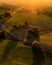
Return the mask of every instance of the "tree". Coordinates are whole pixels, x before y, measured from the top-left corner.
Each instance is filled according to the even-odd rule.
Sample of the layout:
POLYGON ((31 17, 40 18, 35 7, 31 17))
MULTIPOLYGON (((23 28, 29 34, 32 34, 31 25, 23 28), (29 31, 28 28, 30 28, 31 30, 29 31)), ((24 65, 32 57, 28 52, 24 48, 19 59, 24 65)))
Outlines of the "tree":
POLYGON ((11 16, 10 12, 5 12, 4 15, 4 17, 11 17, 11 16))

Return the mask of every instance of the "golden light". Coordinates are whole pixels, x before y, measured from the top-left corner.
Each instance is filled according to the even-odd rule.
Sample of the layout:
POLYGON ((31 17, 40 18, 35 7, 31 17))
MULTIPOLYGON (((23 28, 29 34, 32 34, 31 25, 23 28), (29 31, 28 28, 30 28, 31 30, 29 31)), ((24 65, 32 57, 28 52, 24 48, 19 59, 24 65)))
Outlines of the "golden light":
POLYGON ((52 0, 0 0, 0 2, 11 4, 18 6, 16 5, 20 4, 27 8, 32 8, 30 9, 37 7, 49 6, 52 5, 52 0))

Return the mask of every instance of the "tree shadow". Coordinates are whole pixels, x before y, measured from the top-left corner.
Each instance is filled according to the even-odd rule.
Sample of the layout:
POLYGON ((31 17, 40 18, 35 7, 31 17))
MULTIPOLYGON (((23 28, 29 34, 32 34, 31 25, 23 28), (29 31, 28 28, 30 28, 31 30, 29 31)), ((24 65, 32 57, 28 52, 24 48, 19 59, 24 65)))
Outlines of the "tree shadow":
POLYGON ((32 65, 40 65, 44 64, 45 60, 45 56, 43 51, 42 50, 40 46, 34 45, 36 46, 32 46, 33 59, 33 61, 32 65))
POLYGON ((46 53, 47 59, 52 60, 52 53, 47 51, 44 53, 46 53))
POLYGON ((5 32, 3 31, 1 32, 0 33, 0 42, 1 42, 6 39, 5 32))
POLYGON ((3 40, 5 39, 0 39, 0 44, 3 40))
POLYGON ((3 53, 2 57, 0 61, 0 63, 1 65, 4 61, 8 56, 8 55, 10 52, 12 50, 16 47, 17 43, 16 41, 10 40, 6 46, 3 53))

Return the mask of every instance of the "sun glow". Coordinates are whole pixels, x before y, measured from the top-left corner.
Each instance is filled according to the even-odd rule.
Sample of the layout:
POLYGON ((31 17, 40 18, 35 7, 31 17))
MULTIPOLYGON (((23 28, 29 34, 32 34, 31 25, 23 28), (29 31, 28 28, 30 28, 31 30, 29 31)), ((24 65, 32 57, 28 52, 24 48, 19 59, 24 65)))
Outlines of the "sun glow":
POLYGON ((52 5, 52 0, 0 0, 0 2, 10 4, 12 4, 16 6, 18 5, 22 5, 23 7, 32 9, 38 7, 42 7, 46 6, 44 7, 52 5))

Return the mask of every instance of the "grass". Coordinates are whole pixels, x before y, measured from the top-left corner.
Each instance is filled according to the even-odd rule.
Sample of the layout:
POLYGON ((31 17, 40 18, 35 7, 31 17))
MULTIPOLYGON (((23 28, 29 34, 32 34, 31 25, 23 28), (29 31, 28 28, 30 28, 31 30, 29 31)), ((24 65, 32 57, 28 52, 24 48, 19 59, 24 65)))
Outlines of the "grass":
MULTIPOLYGON (((32 65, 33 60, 31 59, 33 58, 32 51, 31 47, 23 45, 23 43, 21 42, 17 42, 10 40, 6 40, 8 39, 1 41, 0 42, 0 57, 1 59, 3 52, 4 54, 4 49, 7 47, 5 46, 9 44, 13 44, 16 46, 12 48, 11 49, 9 53, 7 58, 6 56, 6 58, 2 65, 29 65, 27 64, 32 65), (16 44, 17 45, 15 45, 15 44, 16 44)), ((47 35, 41 36, 41 42, 45 41, 43 42, 47 44, 47 41, 49 46, 50 44, 49 45, 51 38, 50 40, 48 33, 47 35), (48 38, 48 39, 47 40, 47 38, 48 38)), ((47 57, 46 55, 46 61, 44 65, 52 65, 52 61, 50 56, 47 57)), ((49 36, 52 37, 52 35, 49 36)), ((51 42, 52 44, 52 41, 51 42)))
POLYGON ((41 36, 41 42, 43 42, 43 43, 48 45, 51 46, 52 46, 52 32, 41 36))
MULTIPOLYGON (((32 51, 31 47, 28 46, 24 46, 22 42, 17 42, 12 40, 8 40, 6 39, 4 40, 4 39, 2 39, 0 40, 0 60, 1 59, 5 49, 7 50, 5 52, 7 52, 8 53, 8 55, 4 61, 2 65, 28 65, 29 64, 29 65, 32 65, 33 60, 32 59, 33 58, 32 51), (7 52, 8 48, 7 48, 8 46, 7 45, 9 45, 9 49, 11 45, 12 47, 11 49, 10 52, 7 52), (14 45, 12 46, 12 44, 14 45), (7 46, 7 47, 6 47, 7 46)), ((19 14, 18 13, 12 16, 10 19, 7 20, 7 21, 5 21, 5 24, 8 28, 12 27, 14 24, 23 23, 24 21, 29 20, 32 23, 32 22, 34 23, 37 22, 38 23, 38 22, 47 21, 51 19, 52 20, 51 18, 48 18, 49 17, 43 16, 42 14, 41 16, 35 16, 35 17, 34 16, 30 16, 30 18, 26 17, 24 14, 19 14), (38 19, 37 18, 38 18, 38 19)), ((43 35, 41 36, 41 42, 50 46, 52 46, 52 33, 46 34, 46 35, 43 35)), ((44 65, 52 65, 52 59, 51 59, 52 57, 49 56, 47 57, 46 55, 45 56, 46 56, 46 60, 44 65)), ((4 11, 0 10, 0 13, 3 13, 4 11)), ((48 24, 46 24, 47 26, 48 24)), ((44 22, 43 22, 44 23, 44 22)), ((40 24, 40 23, 39 23, 40 24)), ((41 24, 42 25, 42 24, 41 24)), ((5 57, 4 58, 5 58, 5 57)))

